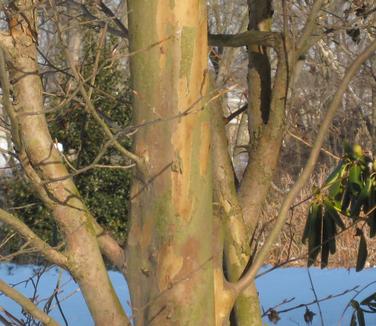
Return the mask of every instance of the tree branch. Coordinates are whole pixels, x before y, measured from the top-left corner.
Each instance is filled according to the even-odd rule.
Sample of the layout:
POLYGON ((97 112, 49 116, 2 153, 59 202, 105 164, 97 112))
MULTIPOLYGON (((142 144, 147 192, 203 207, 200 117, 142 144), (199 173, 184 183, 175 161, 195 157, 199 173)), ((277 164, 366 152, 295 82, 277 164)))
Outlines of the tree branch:
MULTIPOLYGON (((129 151, 123 146, 120 143, 116 138, 109 127, 106 123, 98 113, 93 104, 90 98, 89 94, 86 90, 84 86, 82 78, 76 68, 72 57, 64 43, 63 43, 65 55, 72 73, 76 80, 78 84, 78 88, 84 100, 86 105, 85 109, 90 113, 102 129, 104 133, 107 137, 113 143, 113 147, 119 151, 121 155, 135 162, 143 182, 146 182, 147 175, 147 171, 146 167, 142 158, 133 153, 129 151)), ((63 39, 59 19, 56 13, 55 16, 55 20, 60 40, 63 42, 63 39)))
POLYGON ((120 30, 122 34, 122 37, 127 38, 128 38, 129 34, 128 30, 124 25, 119 18, 117 18, 115 14, 112 11, 104 2, 100 0, 101 1, 97 1, 98 5, 100 9, 107 17, 111 18, 116 25, 117 25, 120 30))
POLYGON ((242 33, 230 35, 224 34, 209 34, 208 39, 209 46, 237 47, 246 46, 253 44, 276 48, 280 41, 280 34, 276 32, 249 31, 247 31, 242 33))
POLYGON ((227 124, 233 119, 242 113, 246 111, 248 107, 248 103, 245 104, 240 108, 225 118, 225 123, 227 124))
MULTIPOLYGON (((113 28, 108 25, 108 31, 112 34, 124 38, 128 38, 128 30, 109 8, 101 1, 96 1, 99 8, 105 15, 119 27, 119 29, 113 28)), ((91 13, 85 4, 82 4, 72 0, 67 0, 70 4, 75 6, 76 8, 80 10, 82 16, 86 18, 90 22, 101 28, 103 28, 107 23, 91 13)))
POLYGON ((274 227, 261 249, 255 258, 254 262, 248 271, 235 285, 237 292, 240 293, 252 282, 259 269, 263 264, 266 258, 285 223, 290 207, 299 193, 306 183, 315 167, 319 155, 328 130, 337 110, 341 103, 342 98, 352 78, 356 73, 360 67, 376 50, 376 39, 361 53, 347 70, 347 72, 344 77, 335 94, 322 123, 314 145, 303 171, 291 190, 285 198, 282 204, 274 227))
POLYGON ((10 214, 4 210, 0 208, 0 221, 6 224, 21 235, 26 240, 37 249, 40 253, 44 255, 47 260, 62 267, 66 267, 68 261, 66 256, 59 252, 54 249, 50 246, 44 241, 39 238, 30 228, 14 215, 10 214))
MULTIPOLYGON (((295 139, 300 142, 307 146, 307 147, 312 148, 312 146, 309 142, 305 141, 302 137, 300 137, 292 132, 291 130, 287 130, 288 134, 295 139)), ((334 160, 339 161, 341 158, 334 154, 324 148, 321 148, 321 151, 329 156, 334 159, 334 160)))
POLYGON ((113 237, 108 234, 105 232, 97 237, 100 249, 102 253, 111 263, 117 267, 119 271, 123 273, 124 277, 126 274, 126 263, 125 254, 124 250, 113 237))
POLYGON ((35 304, 23 295, 18 291, 11 287, 0 279, 0 291, 20 305, 22 308, 35 318, 41 321, 44 325, 51 326, 60 326, 54 319, 49 316, 43 311, 38 308, 35 304))
POLYGON ((317 18, 322 6, 324 2, 324 0, 316 0, 312 8, 308 17, 305 25, 303 29, 302 34, 299 39, 297 43, 297 58, 301 55, 302 55, 311 47, 312 43, 312 36, 314 33, 317 27, 317 18))

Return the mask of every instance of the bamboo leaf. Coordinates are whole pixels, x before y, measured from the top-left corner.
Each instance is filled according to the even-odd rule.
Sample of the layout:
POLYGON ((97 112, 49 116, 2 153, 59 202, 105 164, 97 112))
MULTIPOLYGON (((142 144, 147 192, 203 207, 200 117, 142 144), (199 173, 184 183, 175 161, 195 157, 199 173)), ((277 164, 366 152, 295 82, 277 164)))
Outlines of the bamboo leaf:
POLYGON ((357 309, 356 311, 357 313, 357 317, 359 326, 365 326, 365 322, 364 313, 361 309, 357 309))
POLYGON ((368 201, 368 208, 366 212, 367 214, 367 211, 373 209, 373 211, 369 214, 367 219, 367 223, 370 227, 370 236, 371 238, 375 236, 376 234, 376 209, 373 208, 376 207, 376 190, 374 186, 372 186, 369 194, 368 201))
POLYGON ((308 247, 309 252, 308 259, 308 267, 315 263, 317 257, 320 252, 321 239, 322 217, 322 204, 312 203, 312 215, 310 227, 308 247))
POLYGON ((330 218, 329 217, 329 221, 328 219, 330 233, 331 235, 329 241, 329 246, 330 254, 332 254, 332 255, 336 253, 336 239, 335 237, 337 233, 336 230, 336 226, 334 221, 330 218))
POLYGON ((335 225, 333 221, 330 217, 327 210, 325 213, 323 219, 323 234, 322 238, 321 257, 321 268, 325 268, 328 264, 329 257, 329 253, 333 251, 335 252, 335 233, 336 235, 335 225), (333 242, 334 244, 334 249, 333 246, 333 242))
POLYGON ((367 219, 367 224, 368 224, 370 228, 369 233, 370 238, 373 238, 376 234, 376 208, 375 210, 376 204, 376 188, 374 184, 375 183, 374 178, 375 177, 370 177, 371 181, 371 189, 370 189, 367 201, 367 208, 365 208, 365 213, 366 213, 370 212, 367 219), (373 211, 370 210, 374 209, 373 210, 373 211))
POLYGON ((351 326, 357 326, 356 317, 356 311, 354 311, 351 318, 350 325, 351 326))
POLYGON ((360 240, 359 245, 358 254, 356 266, 356 270, 357 272, 362 270, 364 268, 365 264, 368 254, 367 246, 365 237, 362 230, 358 229, 357 230, 357 235, 361 236, 360 237, 360 240))
POLYGON ((329 217, 336 223, 334 224, 338 225, 343 231, 346 227, 340 216, 335 208, 331 204, 330 202, 326 201, 325 204, 325 209, 328 213, 329 217))
POLYGON ((336 180, 329 189, 329 197, 336 201, 340 201, 343 195, 344 189, 343 184, 342 186, 341 180, 336 180))
POLYGON ((362 188, 361 173, 361 169, 360 165, 356 164, 355 164, 350 167, 348 181, 353 195, 355 195, 359 194, 362 188))
POLYGON ((346 187, 342 197, 342 201, 341 210, 344 214, 348 213, 346 212, 350 204, 351 200, 351 193, 349 185, 346 185, 346 187))
POLYGON ((369 305, 372 301, 376 301, 376 292, 372 294, 363 300, 361 302, 362 305, 369 305))
POLYGON ((348 163, 344 163, 342 159, 334 170, 325 181, 325 185, 330 187, 329 188, 329 197, 336 201, 340 201, 342 197, 344 189, 342 182, 342 178, 346 172, 348 167, 348 163))
POLYGON ((342 169, 345 167, 343 160, 342 161, 341 159, 336 167, 327 178, 325 182, 326 185, 328 185, 332 183, 337 180, 338 180, 339 176, 340 177, 342 169))
POLYGON ((352 201, 351 210, 351 217, 358 217, 360 212, 363 205, 367 203, 368 205, 368 199, 371 191, 372 181, 371 177, 367 177, 365 184, 361 189, 360 194, 356 197, 354 201, 352 201))
POLYGON ((302 237, 302 243, 305 244, 310 232, 310 228, 312 217, 312 203, 309 208, 307 217, 305 226, 302 237))

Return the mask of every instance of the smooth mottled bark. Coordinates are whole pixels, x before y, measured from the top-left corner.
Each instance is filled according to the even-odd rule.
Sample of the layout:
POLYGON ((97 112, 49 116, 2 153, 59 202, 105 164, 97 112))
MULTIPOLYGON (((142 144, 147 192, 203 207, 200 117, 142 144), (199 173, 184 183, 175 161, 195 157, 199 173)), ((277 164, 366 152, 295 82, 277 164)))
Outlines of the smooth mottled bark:
POLYGON ((131 194, 131 223, 127 246, 128 278, 136 325, 211 325, 215 324, 212 235, 213 227, 210 140, 211 142, 209 114, 204 106, 207 83, 207 28, 206 5, 205 1, 163 1, 129 0, 128 5, 130 53, 135 53, 131 58, 131 72, 134 97, 135 125, 156 120, 155 122, 139 129, 135 138, 135 153, 143 158, 147 169, 147 175, 134 183, 131 194))

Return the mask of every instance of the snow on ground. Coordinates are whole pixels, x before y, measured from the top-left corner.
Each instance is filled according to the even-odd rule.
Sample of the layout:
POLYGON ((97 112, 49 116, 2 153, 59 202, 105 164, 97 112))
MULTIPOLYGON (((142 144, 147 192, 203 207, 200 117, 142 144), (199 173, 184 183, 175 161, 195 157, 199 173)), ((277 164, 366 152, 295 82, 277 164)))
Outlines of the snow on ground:
MULTIPOLYGON (((285 300, 294 299, 287 304, 280 305, 276 310, 282 310, 303 303, 308 303, 314 300, 314 296, 310 283, 307 268, 286 268, 276 270, 256 279, 256 283, 260 294, 262 307, 266 310, 281 303, 285 300)), ((60 268, 53 267, 43 274, 38 285, 38 295, 39 305, 42 307, 55 288, 59 279, 62 291, 59 295, 61 306, 70 326, 92 326, 93 322, 88 311, 77 285, 68 273, 64 272, 60 268)), ((323 270, 311 267, 310 271, 315 290, 319 299, 342 292, 359 286, 358 290, 373 282, 368 288, 360 293, 356 299, 360 301, 370 294, 376 291, 376 269, 367 269, 359 273, 352 270, 339 269, 323 270)), ((338 325, 349 325, 352 309, 348 308, 341 321, 341 316, 346 306, 356 293, 353 291, 347 294, 331 300, 323 302, 321 306, 325 326, 338 325)), ((19 266, 12 264, 0 264, 0 279, 12 284, 24 281, 33 276, 39 268, 34 266, 19 266)), ((118 272, 109 271, 110 277, 119 296, 128 314, 130 314, 128 289, 125 280, 118 272)), ((287 313, 280 313, 279 326, 298 325, 306 325, 303 318, 305 306, 287 313)), ((23 318, 20 308, 4 295, 0 295, 0 306, 19 318, 23 318)), ((16 288, 28 297, 33 297, 33 289, 32 282, 18 284, 16 288)), ((54 301, 51 315, 64 326, 64 321, 54 301)), ((317 305, 313 305, 309 307, 316 314, 312 325, 321 325, 317 305)), ((376 314, 366 314, 367 325, 376 325, 376 314)), ((270 325, 270 321, 265 316, 264 321, 270 325)), ((268 270, 265 267, 262 271, 268 270)))

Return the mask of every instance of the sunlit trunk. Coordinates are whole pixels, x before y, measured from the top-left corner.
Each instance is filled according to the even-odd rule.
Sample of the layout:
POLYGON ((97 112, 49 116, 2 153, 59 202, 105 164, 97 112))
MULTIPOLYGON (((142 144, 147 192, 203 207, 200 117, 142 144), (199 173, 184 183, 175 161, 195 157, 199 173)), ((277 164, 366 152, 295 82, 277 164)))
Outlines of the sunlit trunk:
POLYGON ((132 304, 136 325, 200 325, 214 325, 214 295, 212 235, 212 196, 209 113, 204 107, 207 85, 207 30, 206 3, 202 1, 163 1, 129 0, 128 4, 130 39, 132 86, 134 93, 135 125, 141 125, 135 136, 135 152, 144 159, 147 169, 147 174, 138 175, 131 192, 131 223, 127 249, 128 275, 132 304))

